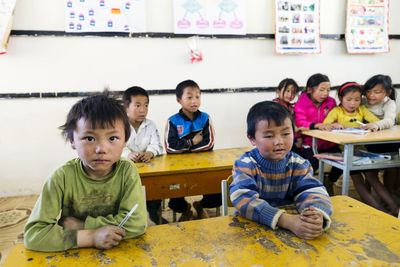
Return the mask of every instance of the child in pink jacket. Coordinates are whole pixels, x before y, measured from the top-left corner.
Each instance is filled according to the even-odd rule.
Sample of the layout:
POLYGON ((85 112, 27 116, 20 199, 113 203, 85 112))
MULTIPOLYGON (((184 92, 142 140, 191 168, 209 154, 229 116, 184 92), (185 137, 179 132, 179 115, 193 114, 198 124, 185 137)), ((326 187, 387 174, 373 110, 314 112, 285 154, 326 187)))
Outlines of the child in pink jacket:
MULTIPOLYGON (((331 125, 323 124, 324 119, 327 115, 336 105, 335 99, 329 96, 330 88, 330 83, 329 78, 325 75, 318 73, 311 76, 307 81, 305 91, 300 96, 295 106, 295 119, 296 127, 300 129, 307 130, 317 129, 324 130, 330 130, 331 125)), ((318 140, 317 144, 318 152, 340 153, 341 151, 338 146, 334 143, 322 140, 318 140)), ((299 152, 301 156, 309 160, 315 171, 318 169, 318 160, 313 157, 312 150, 309 148, 299 152)), ((342 172, 340 169, 333 167, 329 175, 329 181, 334 182, 338 179, 342 172)), ((311 147, 312 143, 312 138, 308 136, 303 136, 303 145, 311 147)), ((331 194, 332 190, 327 186, 327 190, 331 194)))

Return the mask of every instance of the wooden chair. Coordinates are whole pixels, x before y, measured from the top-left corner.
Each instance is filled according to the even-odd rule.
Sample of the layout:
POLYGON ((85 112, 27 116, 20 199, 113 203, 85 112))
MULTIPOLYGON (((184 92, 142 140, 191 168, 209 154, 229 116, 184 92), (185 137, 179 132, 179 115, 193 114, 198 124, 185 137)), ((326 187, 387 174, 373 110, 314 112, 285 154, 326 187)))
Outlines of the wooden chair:
POLYGON ((231 174, 226 180, 222 180, 221 182, 222 208, 222 216, 227 216, 228 214, 228 207, 233 207, 233 204, 230 199, 229 195, 229 185, 232 183, 233 179, 231 174))

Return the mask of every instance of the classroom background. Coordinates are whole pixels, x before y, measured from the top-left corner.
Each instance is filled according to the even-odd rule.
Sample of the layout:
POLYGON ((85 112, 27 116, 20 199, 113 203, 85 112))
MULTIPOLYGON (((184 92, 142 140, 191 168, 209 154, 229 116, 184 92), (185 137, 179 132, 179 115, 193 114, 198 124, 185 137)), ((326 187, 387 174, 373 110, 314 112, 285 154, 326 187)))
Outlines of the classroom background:
MULTIPOLYGON (((148 117, 156 123, 163 137, 165 124, 168 117, 178 111, 179 107, 172 91, 178 82, 187 79, 194 79, 203 90, 201 110, 210 114, 215 127, 216 137, 215 148, 242 147, 250 145, 246 137, 245 120, 249 107, 260 100, 272 100, 275 96, 273 89, 283 78, 290 77, 303 86, 310 75, 319 72, 329 75, 333 87, 348 81, 363 83, 371 76, 380 73, 391 76, 397 87, 400 83, 400 15, 400 1, 390 0, 389 30, 390 36, 390 53, 365 55, 351 55, 347 53, 344 39, 339 36, 345 32, 346 0, 321 0, 320 16, 321 20, 321 53, 310 55, 277 55, 274 49, 275 41, 268 34, 274 34, 274 0, 258 0, 246 1, 247 37, 200 37, 199 48, 203 53, 204 61, 191 64, 186 37, 173 36, 160 38, 143 35, 136 37, 73 36, 69 35, 53 36, 41 33, 48 31, 64 32, 64 1, 44 0, 17 0, 12 27, 14 31, 28 30, 28 35, 11 34, 8 53, 0 56, 0 120, 1 124, 0 145, 0 196, 35 194, 40 192, 44 182, 55 169, 77 154, 62 138, 58 127, 63 124, 68 110, 81 96, 100 91, 106 86, 112 91, 121 91, 133 85, 141 86, 150 91, 159 90, 150 96, 150 107, 148 117), (265 38, 251 35, 267 34, 265 38), (213 93, 206 92, 214 88, 213 93)), ((147 33, 173 33, 172 0, 147 0, 147 33)), ((336 92, 332 91, 331 95, 336 97, 336 92)))

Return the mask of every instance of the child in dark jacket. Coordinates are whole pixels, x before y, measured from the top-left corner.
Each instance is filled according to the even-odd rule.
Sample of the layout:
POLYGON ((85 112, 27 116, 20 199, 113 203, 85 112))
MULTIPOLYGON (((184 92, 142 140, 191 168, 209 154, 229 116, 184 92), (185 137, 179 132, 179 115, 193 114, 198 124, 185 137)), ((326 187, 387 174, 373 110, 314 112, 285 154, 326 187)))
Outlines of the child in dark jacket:
MULTIPOLYGON (((178 103, 182 106, 179 112, 169 118, 167 123, 165 135, 165 145, 167 153, 176 153, 199 152, 212 150, 214 145, 214 130, 210 118, 208 114, 199 110, 201 102, 201 90, 197 83, 191 80, 187 80, 178 84, 176 88, 176 95, 178 103)), ((221 206, 221 194, 204 195, 203 200, 194 202, 193 205, 197 212, 198 218, 208 218, 208 213, 202 208, 212 208, 221 206)), ((170 199, 169 203, 169 207, 176 212, 183 213, 179 221, 191 220, 192 215, 191 206, 183 197, 170 199)))

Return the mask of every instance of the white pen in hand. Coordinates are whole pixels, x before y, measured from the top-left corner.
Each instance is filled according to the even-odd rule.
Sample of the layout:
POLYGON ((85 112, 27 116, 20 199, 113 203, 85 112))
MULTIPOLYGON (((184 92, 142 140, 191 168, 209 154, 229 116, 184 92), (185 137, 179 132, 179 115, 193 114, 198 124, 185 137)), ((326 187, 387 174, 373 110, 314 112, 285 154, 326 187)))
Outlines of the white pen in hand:
POLYGON ((350 122, 355 122, 364 127, 366 124, 363 123, 354 118, 350 119, 350 122))
POLYGON ((122 228, 123 226, 126 222, 131 216, 136 209, 137 209, 138 205, 137 203, 136 203, 124 218, 119 224, 118 227, 122 228))

